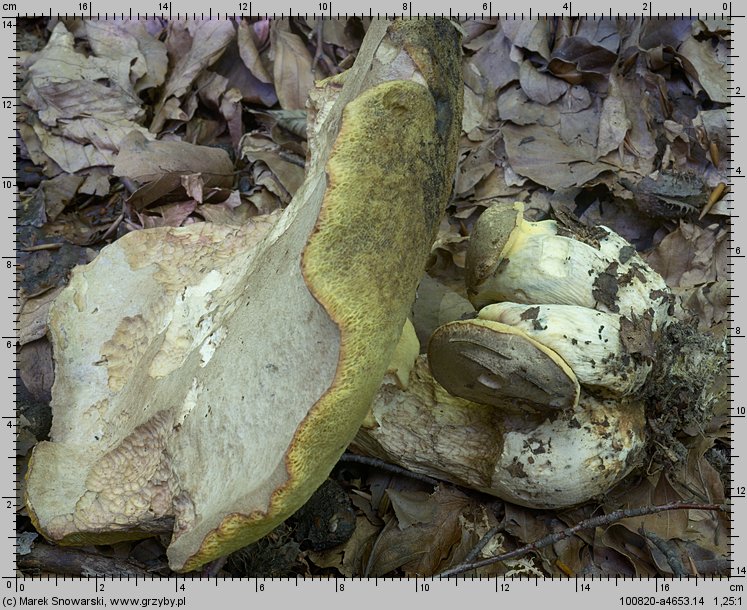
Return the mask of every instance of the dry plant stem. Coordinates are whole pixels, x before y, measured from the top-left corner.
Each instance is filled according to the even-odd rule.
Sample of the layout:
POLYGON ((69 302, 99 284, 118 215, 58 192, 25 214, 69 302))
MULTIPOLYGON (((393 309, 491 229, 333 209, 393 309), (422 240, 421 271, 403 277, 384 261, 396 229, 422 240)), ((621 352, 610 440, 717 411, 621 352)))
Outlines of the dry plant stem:
POLYGON ((546 536, 515 550, 479 561, 470 563, 466 562, 438 574, 441 578, 457 575, 472 570, 523 556, 531 552, 548 546, 571 536, 580 531, 612 524, 623 519, 648 515, 674 510, 686 510, 729 511, 728 506, 723 504, 705 504, 676 502, 660 505, 648 506, 632 509, 621 509, 602 516, 586 519, 573 526, 546 536))
POLYGON ((304 168, 305 166, 305 160, 298 155, 286 151, 282 150, 278 150, 278 156, 282 159, 299 167, 304 168))
MULTIPOLYGON (((646 531, 642 526, 638 532, 644 537, 663 554, 675 577, 688 576, 689 574, 677 553, 677 549, 671 541, 664 539, 652 532, 646 531)), ((691 565, 695 570, 695 564, 691 565)))
POLYGON ((321 57, 323 53, 323 16, 316 24, 315 29, 316 47, 315 54, 313 59, 312 68, 312 72, 316 77, 316 69, 321 57))
POLYGON ((340 72, 324 51, 323 32, 323 25, 324 17, 321 17, 315 26, 316 46, 315 54, 312 65, 312 72, 316 77, 316 67, 323 63, 328 75, 334 75, 340 72))
POLYGON ((120 223, 123 221, 125 212, 123 206, 123 210, 107 229, 100 237, 89 240, 91 241, 86 245, 92 245, 98 242, 102 242, 112 235, 116 230, 120 223))
POLYGON ((25 252, 32 252, 46 250, 56 250, 62 247, 62 243, 46 243, 27 247, 20 248, 19 250, 25 252))
POLYGON ((465 558, 463 563, 467 564, 475 560, 483 549, 499 531, 499 526, 494 526, 488 531, 472 549, 465 558))
POLYGON ((342 462, 356 463, 365 465, 426 483, 434 486, 438 485, 442 482, 434 478, 416 473, 377 458, 363 456, 346 452, 341 457, 339 461, 342 462))
POLYGON ((18 568, 23 571, 59 574, 78 576, 93 576, 132 577, 136 576, 149 577, 153 575, 142 565, 134 561, 98 555, 74 549, 36 543, 29 554, 17 556, 18 568))

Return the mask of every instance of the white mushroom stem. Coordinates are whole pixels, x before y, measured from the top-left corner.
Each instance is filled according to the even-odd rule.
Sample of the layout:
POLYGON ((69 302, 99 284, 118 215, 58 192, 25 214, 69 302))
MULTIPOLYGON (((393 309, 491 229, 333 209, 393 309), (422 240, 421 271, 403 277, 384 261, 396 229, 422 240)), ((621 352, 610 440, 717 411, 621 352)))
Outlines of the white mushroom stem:
MULTIPOLYGON (((649 360, 639 354, 630 354, 621 335, 621 323, 625 328, 629 323, 619 315, 606 313, 583 307, 568 305, 528 305, 504 302, 485 306, 478 314, 478 318, 507 324, 522 331, 527 335, 557 353, 572 369, 581 385, 607 394, 628 395, 640 389, 644 384, 652 366, 649 360)), ((647 329, 643 328, 642 334, 647 335, 647 329)))
POLYGON ((549 418, 507 411, 450 396, 430 375, 425 357, 420 355, 411 372, 407 389, 402 390, 394 376, 387 376, 374 401, 366 424, 359 431, 353 443, 354 450, 395 463, 409 470, 443 479, 484 492, 521 505, 534 508, 560 508, 584 502, 607 491, 638 465, 644 443, 645 422, 642 403, 597 400, 583 392, 578 406, 549 418))
POLYGON ((651 317, 654 328, 658 328, 668 317, 670 293, 663 279, 645 263, 627 241, 606 227, 598 227, 598 237, 588 239, 589 243, 564 235, 555 221, 530 222, 523 219, 523 204, 518 203, 511 207, 497 205, 485 211, 476 225, 467 254, 467 288, 470 299, 477 309, 494 302, 507 301, 530 304, 541 303, 576 305, 636 318, 651 317))

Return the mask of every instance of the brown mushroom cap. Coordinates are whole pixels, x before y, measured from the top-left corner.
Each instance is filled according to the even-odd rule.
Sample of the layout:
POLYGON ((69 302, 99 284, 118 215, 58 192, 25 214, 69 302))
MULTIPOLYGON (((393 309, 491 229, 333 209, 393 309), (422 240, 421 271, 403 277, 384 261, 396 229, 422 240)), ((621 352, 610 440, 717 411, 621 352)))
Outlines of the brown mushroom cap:
POLYGON ((477 286, 487 277, 493 274, 496 267, 504 255, 504 250, 514 229, 523 221, 523 206, 520 202, 511 204, 496 204, 486 209, 481 216, 480 220, 470 238, 467 252, 465 273, 468 286, 477 286))
POLYGON ((450 323, 438 328, 431 338, 428 348, 428 358, 433 376, 451 394, 474 401, 503 408, 509 403, 519 407, 534 409, 565 409, 577 404, 580 390, 579 383, 572 369, 552 350, 533 339, 520 330, 499 322, 477 319, 450 323))

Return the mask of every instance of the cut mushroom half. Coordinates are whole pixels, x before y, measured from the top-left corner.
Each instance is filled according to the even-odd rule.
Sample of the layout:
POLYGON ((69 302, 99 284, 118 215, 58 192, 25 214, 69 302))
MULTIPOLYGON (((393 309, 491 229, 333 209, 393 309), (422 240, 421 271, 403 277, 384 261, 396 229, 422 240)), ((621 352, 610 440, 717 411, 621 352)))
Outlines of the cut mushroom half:
POLYGON ((477 319, 448 323, 438 328, 431 337, 428 348, 428 358, 433 376, 451 394, 473 401, 504 408, 511 406, 533 410, 566 409, 577 405, 580 389, 579 382, 573 370, 556 352, 532 338, 519 329, 503 323, 490 320, 477 319))
POLYGON ((105 544, 172 532, 167 554, 171 569, 185 573, 258 540, 301 507, 326 478, 357 431, 386 372, 449 196, 457 159, 462 110, 460 34, 448 18, 423 20, 372 20, 352 69, 311 92, 308 159, 305 180, 276 221, 264 229, 204 223, 131 232, 103 249, 93 262, 76 270, 50 310, 50 327, 56 364, 50 439, 36 445, 26 474, 25 503, 37 531, 57 544, 105 544))
MULTIPOLYGON (((489 320, 508 325, 524 333, 554 352, 570 366, 581 385, 606 395, 631 395, 642 387, 652 367, 650 360, 640 353, 631 353, 626 345, 629 335, 624 332, 635 324, 617 314, 605 313, 588 308, 570 305, 528 305, 504 302, 486 306, 478 314, 479 319, 489 320)), ((644 337, 650 336, 650 327, 645 320, 639 320, 637 331, 644 337)))
POLYGON ((480 308, 491 303, 506 301, 531 304, 542 303, 577 305, 611 313, 618 313, 629 318, 649 317, 655 330, 668 318, 671 295, 663 279, 644 262, 630 243, 606 227, 598 227, 593 236, 583 241, 565 231, 553 220, 531 222, 523 219, 523 203, 509 205, 498 204, 487 209, 476 223, 467 252, 466 265, 467 293, 474 306, 480 308))

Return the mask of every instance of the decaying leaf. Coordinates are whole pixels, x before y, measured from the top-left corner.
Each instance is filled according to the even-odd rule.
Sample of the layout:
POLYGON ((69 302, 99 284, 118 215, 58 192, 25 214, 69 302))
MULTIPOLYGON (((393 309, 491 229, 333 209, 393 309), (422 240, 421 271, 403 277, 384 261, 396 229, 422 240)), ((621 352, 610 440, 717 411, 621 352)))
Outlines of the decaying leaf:
POLYGON ((289 30, 286 22, 281 20, 273 22, 271 31, 274 55, 273 74, 277 95, 282 108, 290 110, 303 108, 309 92, 314 83, 311 69, 312 59, 311 55, 301 39, 289 30))
POLYGON ((170 36, 180 37, 183 46, 171 54, 175 66, 166 82, 159 102, 154 111, 155 115, 150 126, 151 132, 158 133, 166 121, 171 119, 182 120, 189 118, 189 113, 185 112, 181 105, 182 98, 188 91, 190 86, 204 68, 216 61, 235 36, 233 24, 228 20, 176 20, 169 23, 170 36))
POLYGON ((647 261, 664 277, 668 285, 674 287, 694 286, 727 279, 727 238, 728 234, 727 230, 714 231, 712 227, 703 228, 681 220, 678 228, 664 238, 657 248, 647 257, 647 261))
POLYGON ((44 49, 30 58, 28 71, 29 77, 21 92, 22 101, 37 113, 31 120, 31 129, 21 131, 25 140, 37 139, 29 148, 36 164, 47 166, 47 172, 50 176, 61 170, 72 173, 98 166, 112 165, 122 139, 130 132, 137 131, 147 138, 154 137, 138 123, 146 116, 141 102, 136 96, 131 73, 132 64, 143 58, 135 43, 129 47, 129 52, 115 57, 107 54, 86 56, 75 50, 73 37, 62 23, 58 23, 44 49))
POLYGON ((728 76, 724 64, 714 57, 713 50, 709 46, 708 42, 700 42, 690 36, 677 48, 685 69, 688 73, 705 91, 713 102, 728 103, 729 99, 727 88, 728 84, 728 76))
MULTIPOLYGON (((199 176, 200 190, 204 187, 230 187, 233 182, 233 166, 227 153, 221 148, 198 146, 185 142, 149 141, 138 133, 132 133, 123 142, 113 170, 114 175, 128 178, 144 185, 133 194, 130 201, 136 209, 142 208, 181 187, 190 192, 190 184, 183 184, 190 174, 199 176)), ((192 196, 196 186, 193 179, 192 196)), ((199 194, 198 203, 203 199, 199 194)))
POLYGON ((453 561, 452 553, 462 540, 463 516, 478 509, 474 500, 455 489, 440 486, 433 494, 422 492, 389 492, 397 519, 385 527, 374 548, 369 563, 369 576, 383 575, 401 567, 407 575, 422 575, 433 574, 448 567, 453 561))

